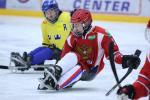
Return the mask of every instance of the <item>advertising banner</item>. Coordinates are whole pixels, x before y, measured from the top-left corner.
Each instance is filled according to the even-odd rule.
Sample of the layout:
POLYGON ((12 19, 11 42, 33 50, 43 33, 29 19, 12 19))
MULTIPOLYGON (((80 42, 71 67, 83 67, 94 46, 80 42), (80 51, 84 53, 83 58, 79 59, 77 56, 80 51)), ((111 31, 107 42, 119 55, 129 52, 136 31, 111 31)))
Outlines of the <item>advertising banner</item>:
POLYGON ((41 6, 40 3, 41 5, 41 0, 7 0, 6 5, 7 8, 9 9, 13 9, 26 10, 40 10, 41 6))
POLYGON ((82 8, 92 11, 90 12, 98 13, 113 14, 119 14, 134 15, 138 15, 142 12, 141 11, 142 0, 65 0, 65 2, 64 4, 64 0, 56 0, 58 1, 61 8, 61 9, 66 10, 72 10, 78 8, 82 8))
MULTIPOLYGON (((77 8, 83 8, 89 10, 94 13, 99 14, 116 15, 138 16, 142 16, 149 17, 150 15, 150 0, 56 0, 58 3, 60 9, 64 11, 71 11, 77 8)), ((41 2, 45 0, 0 0, 0 8, 12 9, 21 10, 28 10, 37 11, 41 11, 41 2)))

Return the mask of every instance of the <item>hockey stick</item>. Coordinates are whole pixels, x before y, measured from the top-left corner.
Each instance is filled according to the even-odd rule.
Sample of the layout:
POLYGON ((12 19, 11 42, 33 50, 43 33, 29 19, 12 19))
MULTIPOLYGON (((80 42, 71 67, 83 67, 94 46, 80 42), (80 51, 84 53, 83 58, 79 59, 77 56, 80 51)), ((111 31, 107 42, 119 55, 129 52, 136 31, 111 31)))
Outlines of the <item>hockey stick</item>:
MULTIPOLYGON (((0 65, 0 69, 10 69, 8 68, 13 67, 13 69, 17 70, 21 68, 24 68, 24 66, 10 66, 4 65, 0 65)), ((30 67, 32 68, 44 67, 43 68, 46 66, 49 66, 47 65, 34 65, 32 66, 30 67)))
MULTIPOLYGON (((112 87, 106 94, 106 96, 110 96, 109 95, 119 84, 120 86, 120 83, 132 72, 133 68, 132 65, 131 68, 130 66, 126 74, 121 78, 119 82, 117 82, 117 84, 112 87)), ((136 50, 135 54, 133 54, 139 57, 141 53, 141 51, 140 50, 136 50)))
MULTIPOLYGON (((24 68, 24 66, 10 66, 4 65, 0 65, 0 69, 9 69, 10 67, 14 67, 14 69, 18 70, 20 68, 24 68)), ((33 65, 29 67, 33 68, 37 68, 41 67, 42 68, 48 67, 52 64, 46 64, 44 65, 33 65)))
MULTIPOLYGON (((114 61, 114 42, 111 42, 109 45, 109 59, 112 71, 114 75, 115 79, 118 84, 119 80, 116 69, 114 61)), ((122 87, 120 85, 117 86, 122 87)))
POLYGON ((6 65, 0 65, 0 69, 8 69, 10 68, 6 65))

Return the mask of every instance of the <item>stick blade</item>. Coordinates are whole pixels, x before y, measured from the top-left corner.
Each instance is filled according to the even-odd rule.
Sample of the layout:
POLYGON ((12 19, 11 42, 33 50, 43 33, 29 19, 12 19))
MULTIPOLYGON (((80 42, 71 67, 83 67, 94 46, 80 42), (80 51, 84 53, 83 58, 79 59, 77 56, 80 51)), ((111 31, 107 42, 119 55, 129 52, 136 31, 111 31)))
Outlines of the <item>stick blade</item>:
POLYGON ((9 67, 5 65, 0 65, 0 69, 9 69, 9 67))

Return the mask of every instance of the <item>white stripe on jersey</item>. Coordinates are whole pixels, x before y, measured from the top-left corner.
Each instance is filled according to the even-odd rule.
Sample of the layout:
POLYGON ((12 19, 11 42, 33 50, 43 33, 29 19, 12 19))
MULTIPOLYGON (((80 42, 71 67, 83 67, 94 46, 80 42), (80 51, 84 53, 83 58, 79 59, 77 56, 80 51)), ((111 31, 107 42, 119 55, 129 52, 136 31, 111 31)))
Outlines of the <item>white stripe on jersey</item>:
POLYGON ((149 95, 150 91, 148 87, 143 83, 140 81, 135 81, 141 84, 143 87, 144 85, 144 87, 147 91, 147 95, 149 95))
POLYGON ((144 78, 145 79, 150 82, 150 79, 146 76, 142 74, 139 74, 139 76, 144 78))
POLYGON ((95 64, 95 66, 99 65, 102 58, 104 54, 104 51, 101 46, 102 38, 103 40, 104 35, 100 33, 101 34, 98 33, 97 43, 98 45, 98 53, 97 58, 95 64))
POLYGON ((71 35, 67 38, 67 42, 70 47, 72 47, 71 42, 71 35))
POLYGON ((119 53, 121 52, 117 51, 115 52, 114 53, 114 59, 116 59, 116 57, 121 56, 122 58, 123 55, 119 53), (118 54, 117 55, 117 53, 118 53, 118 54))

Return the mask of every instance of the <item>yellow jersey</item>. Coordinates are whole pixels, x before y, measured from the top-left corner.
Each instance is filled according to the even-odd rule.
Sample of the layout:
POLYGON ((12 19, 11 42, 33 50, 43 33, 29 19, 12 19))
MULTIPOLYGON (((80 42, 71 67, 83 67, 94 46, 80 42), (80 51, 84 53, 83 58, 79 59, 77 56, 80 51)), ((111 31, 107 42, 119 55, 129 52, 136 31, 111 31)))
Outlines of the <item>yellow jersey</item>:
POLYGON ((62 50, 63 47, 66 39, 70 33, 71 29, 71 25, 70 20, 71 17, 69 12, 62 12, 59 17, 57 21, 55 23, 51 23, 46 20, 46 19, 43 21, 41 26, 42 30, 43 42, 42 41, 43 45, 53 45, 53 44, 58 48, 62 50))

